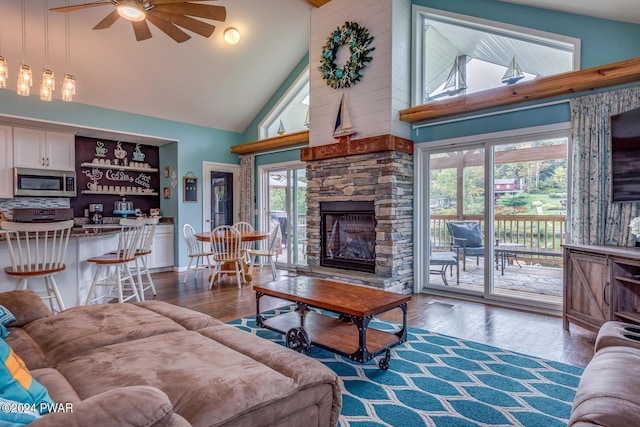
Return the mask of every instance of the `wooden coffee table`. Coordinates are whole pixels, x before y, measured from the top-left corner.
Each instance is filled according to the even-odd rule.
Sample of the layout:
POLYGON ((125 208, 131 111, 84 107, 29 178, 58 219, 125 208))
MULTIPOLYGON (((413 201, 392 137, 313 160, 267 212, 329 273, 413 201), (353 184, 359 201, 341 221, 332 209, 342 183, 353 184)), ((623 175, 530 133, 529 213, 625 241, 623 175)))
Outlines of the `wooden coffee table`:
POLYGON ((391 348, 406 341, 407 329, 407 303, 411 299, 410 295, 399 294, 367 287, 310 277, 291 277, 260 285, 253 285, 256 292, 256 321, 259 326, 284 334, 287 347, 308 355, 312 345, 328 350, 358 362, 365 363, 382 353, 386 355, 377 363, 380 368, 386 370, 389 366, 391 348), (260 299, 265 295, 293 302, 297 305, 297 310, 266 319, 260 312, 260 299), (368 326, 374 316, 397 308, 403 311, 403 323, 401 329, 395 332, 383 331, 368 326), (332 316, 310 311, 309 306, 337 314, 332 316))

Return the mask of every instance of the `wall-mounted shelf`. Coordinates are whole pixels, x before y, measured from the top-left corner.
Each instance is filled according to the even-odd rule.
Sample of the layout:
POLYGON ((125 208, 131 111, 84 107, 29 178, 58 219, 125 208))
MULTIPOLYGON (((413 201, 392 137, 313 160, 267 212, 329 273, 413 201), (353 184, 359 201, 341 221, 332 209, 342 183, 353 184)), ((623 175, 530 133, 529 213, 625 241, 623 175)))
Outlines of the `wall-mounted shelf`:
POLYGON ((132 192, 134 191, 128 192, 105 191, 100 191, 82 190, 81 193, 83 194, 106 195, 133 196, 157 196, 160 194, 156 192, 132 192))
POLYGON ((144 167, 116 165, 97 164, 89 162, 81 163, 81 167, 99 168, 104 169, 126 170, 131 171, 148 172, 152 173, 154 172, 158 172, 157 168, 148 167, 144 167))

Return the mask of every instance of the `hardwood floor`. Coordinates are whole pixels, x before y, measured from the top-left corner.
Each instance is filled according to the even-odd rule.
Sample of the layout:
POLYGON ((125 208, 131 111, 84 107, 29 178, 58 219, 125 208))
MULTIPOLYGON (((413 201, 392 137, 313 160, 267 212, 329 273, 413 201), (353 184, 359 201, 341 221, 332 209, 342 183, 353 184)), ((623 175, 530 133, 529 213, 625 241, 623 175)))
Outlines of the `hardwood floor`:
MULTIPOLYGON (((566 332, 562 326, 562 318, 514 310, 478 303, 424 294, 413 294, 408 309, 408 321, 410 326, 460 338, 471 340, 530 355, 583 367, 592 359, 595 333, 573 325, 566 332)), ((157 294, 156 299, 209 314, 225 322, 238 318, 254 315, 256 310, 255 293, 250 285, 243 285, 241 289, 229 279, 224 279, 223 284, 210 290, 202 274, 194 281, 192 272, 186 284, 181 284, 185 273, 153 273, 157 294)), ((261 309, 278 308, 287 303, 267 296, 261 300, 261 309)), ((254 284, 271 279, 270 269, 263 269, 254 275, 254 284)), ((380 318, 401 322, 401 310, 393 310, 380 318)), ((150 300, 153 296, 147 293, 146 298, 150 300)))

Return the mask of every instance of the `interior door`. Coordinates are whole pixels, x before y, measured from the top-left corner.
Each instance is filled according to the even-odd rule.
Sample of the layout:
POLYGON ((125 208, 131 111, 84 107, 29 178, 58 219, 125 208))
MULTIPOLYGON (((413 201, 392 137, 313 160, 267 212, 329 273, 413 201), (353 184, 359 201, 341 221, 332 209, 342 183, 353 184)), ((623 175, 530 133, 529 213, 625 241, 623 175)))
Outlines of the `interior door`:
POLYGON ((239 167, 234 165, 209 162, 204 162, 203 167, 203 231, 209 231, 220 225, 231 225, 238 219, 239 205, 239 198, 238 193, 239 185, 238 181, 239 173, 239 167))

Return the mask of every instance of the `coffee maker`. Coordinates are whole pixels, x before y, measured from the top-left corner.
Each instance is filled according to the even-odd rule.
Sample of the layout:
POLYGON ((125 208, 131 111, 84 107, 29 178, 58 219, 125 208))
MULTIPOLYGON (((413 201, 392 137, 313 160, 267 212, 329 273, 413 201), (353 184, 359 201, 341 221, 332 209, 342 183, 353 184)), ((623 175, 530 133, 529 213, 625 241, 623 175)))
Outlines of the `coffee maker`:
POLYGON ((90 224, 103 224, 103 204, 89 204, 89 220, 90 224))

